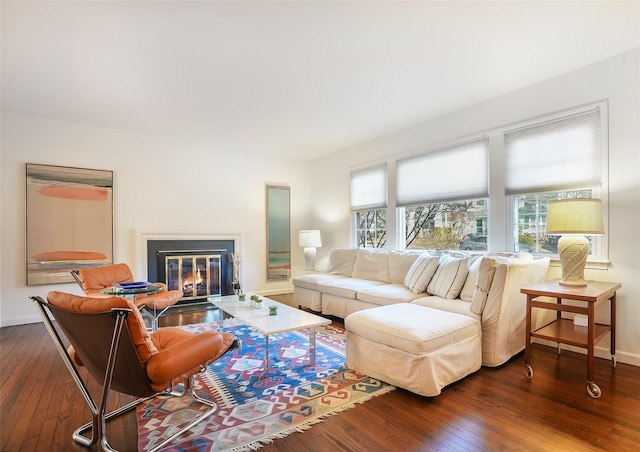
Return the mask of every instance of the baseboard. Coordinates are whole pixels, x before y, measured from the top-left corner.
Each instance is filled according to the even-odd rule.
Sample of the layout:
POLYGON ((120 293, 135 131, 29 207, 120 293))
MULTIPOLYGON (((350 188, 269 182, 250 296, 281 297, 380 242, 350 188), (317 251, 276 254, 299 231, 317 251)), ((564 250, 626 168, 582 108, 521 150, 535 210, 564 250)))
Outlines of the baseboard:
POLYGON ((14 318, 7 321, 2 320, 0 327, 16 326, 37 323, 42 323, 42 318, 39 316, 30 316, 28 317, 14 318))

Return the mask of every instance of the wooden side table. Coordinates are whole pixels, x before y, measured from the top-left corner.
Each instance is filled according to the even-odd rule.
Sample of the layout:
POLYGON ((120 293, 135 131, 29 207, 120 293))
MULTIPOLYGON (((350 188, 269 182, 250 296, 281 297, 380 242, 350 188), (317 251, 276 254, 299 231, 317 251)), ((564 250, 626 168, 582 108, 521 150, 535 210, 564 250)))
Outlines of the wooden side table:
POLYGON ((587 286, 580 287, 559 285, 558 280, 552 280, 521 288, 521 293, 527 294, 526 320, 525 371, 527 378, 533 378, 533 370, 530 364, 531 338, 535 337, 550 340, 557 343, 559 354, 561 343, 567 344, 587 349, 587 393, 594 398, 598 398, 602 395, 599 386, 593 381, 594 367, 594 346, 610 331, 610 348, 612 367, 616 367, 615 350, 616 292, 622 285, 618 283, 608 282, 589 282, 587 286), (533 308, 556 310, 556 319, 534 331, 531 330, 533 308), (610 325, 595 323, 595 303, 606 300, 610 300, 610 325), (562 312, 569 312, 588 315, 587 326, 575 326, 573 319, 565 319, 561 317, 562 312), (574 306, 562 304, 562 299, 586 302, 584 306, 574 306), (541 296, 556 298, 556 303, 537 301, 536 298, 541 296))

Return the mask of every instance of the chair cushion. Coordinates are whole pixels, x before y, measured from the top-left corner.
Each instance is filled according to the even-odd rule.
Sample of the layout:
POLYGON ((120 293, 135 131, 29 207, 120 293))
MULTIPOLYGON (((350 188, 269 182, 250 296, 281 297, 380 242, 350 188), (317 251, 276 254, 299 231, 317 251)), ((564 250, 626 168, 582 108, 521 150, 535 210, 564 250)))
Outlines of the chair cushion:
POLYGON ((456 257, 446 254, 442 254, 439 260, 438 267, 427 287, 427 293, 449 299, 455 299, 459 294, 467 277, 469 266, 469 257, 456 257))
POLYGON ((141 362, 144 364, 154 355, 158 353, 158 350, 151 339, 139 310, 132 302, 124 298, 115 296, 97 299, 96 298, 80 296, 56 291, 52 291, 47 295, 48 302, 54 306, 69 311, 88 314, 95 313, 109 312, 112 308, 121 308, 130 309, 131 313, 127 317, 127 324, 134 344, 141 362))
POLYGON ((153 310, 155 306, 155 310, 162 310, 177 303, 183 296, 183 292, 180 290, 170 290, 172 291, 163 290, 158 292, 148 294, 136 295, 134 301, 135 305, 139 307, 144 306, 148 310, 153 310))
POLYGON ((220 333, 211 331, 195 334, 176 327, 166 327, 151 334, 152 340, 159 352, 149 359, 146 369, 153 388, 159 391, 168 387, 173 383, 180 382, 202 369, 208 364, 214 361, 228 351, 236 338, 231 333, 220 333))

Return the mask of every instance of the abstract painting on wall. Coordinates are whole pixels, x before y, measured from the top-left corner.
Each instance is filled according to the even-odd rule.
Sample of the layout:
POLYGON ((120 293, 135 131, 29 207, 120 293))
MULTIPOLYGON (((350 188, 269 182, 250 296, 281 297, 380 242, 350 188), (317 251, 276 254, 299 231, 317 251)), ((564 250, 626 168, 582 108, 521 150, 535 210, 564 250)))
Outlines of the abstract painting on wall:
POLYGON ((278 280, 290 278, 291 266, 290 227, 290 188, 287 186, 266 185, 267 237, 267 280, 278 280))
POLYGON ((113 171, 32 164, 26 163, 26 239, 27 285, 66 283, 75 281, 68 270, 105 265, 113 263, 113 171))

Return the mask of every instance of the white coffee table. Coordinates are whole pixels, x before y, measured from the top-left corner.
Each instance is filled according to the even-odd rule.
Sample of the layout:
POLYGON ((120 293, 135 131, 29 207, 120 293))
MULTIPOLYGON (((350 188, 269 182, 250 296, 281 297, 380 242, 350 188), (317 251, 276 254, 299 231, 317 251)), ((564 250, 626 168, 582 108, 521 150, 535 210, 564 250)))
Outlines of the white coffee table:
POLYGON ((247 324, 265 335, 265 373, 269 373, 269 335, 309 328, 310 365, 315 365, 316 352, 315 335, 315 327, 332 323, 329 319, 283 304, 265 297, 261 297, 263 306, 259 308, 253 308, 250 298, 252 294, 246 294, 246 301, 239 301, 238 295, 218 296, 210 296, 207 300, 225 313, 247 324), (269 306, 277 306, 277 315, 269 315, 269 306))

